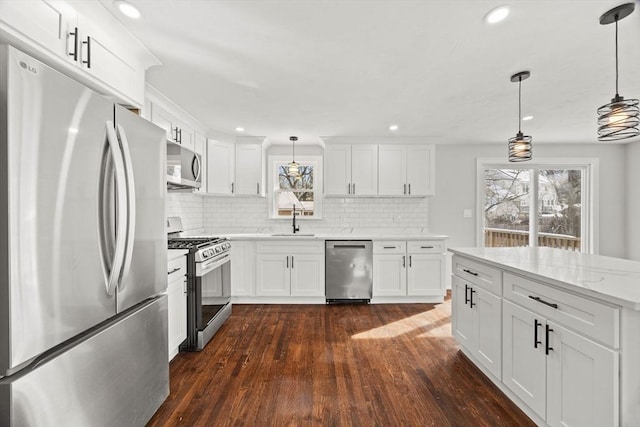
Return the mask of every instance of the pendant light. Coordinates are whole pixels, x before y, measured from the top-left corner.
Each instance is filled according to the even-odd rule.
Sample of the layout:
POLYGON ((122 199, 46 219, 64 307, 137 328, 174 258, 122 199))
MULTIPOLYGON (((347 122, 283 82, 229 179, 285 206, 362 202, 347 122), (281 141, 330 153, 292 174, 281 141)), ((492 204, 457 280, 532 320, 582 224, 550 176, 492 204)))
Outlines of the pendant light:
POLYGON ((638 99, 624 99, 618 92, 618 21, 628 16, 633 12, 635 7, 634 3, 626 3, 609 10, 600 17, 599 21, 601 25, 607 25, 615 22, 615 49, 616 71, 616 94, 609 104, 604 105, 597 109, 598 117, 598 140, 606 142, 620 140, 634 137, 640 134, 639 126, 640 122, 638 105, 639 103, 638 99))
POLYGON ((293 151, 292 156, 292 160, 288 165, 288 176, 296 179, 300 177, 300 175, 299 164, 295 162, 295 142, 299 139, 295 136, 292 136, 289 138, 292 143, 292 147, 293 151))
POLYGON ((511 82, 518 82, 519 86, 518 109, 519 124, 518 125, 519 130, 515 137, 509 139, 508 146, 509 156, 508 160, 511 162, 519 162, 531 160, 532 156, 532 136, 523 135, 520 128, 521 122, 521 84, 522 80, 525 80, 530 77, 530 71, 522 71, 511 76, 511 82))

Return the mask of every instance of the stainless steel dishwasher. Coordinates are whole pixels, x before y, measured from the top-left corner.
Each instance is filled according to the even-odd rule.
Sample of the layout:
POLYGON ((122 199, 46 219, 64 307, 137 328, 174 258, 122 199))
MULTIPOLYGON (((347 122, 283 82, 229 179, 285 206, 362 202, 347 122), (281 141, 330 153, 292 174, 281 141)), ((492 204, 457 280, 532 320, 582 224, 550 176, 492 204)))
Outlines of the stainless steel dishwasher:
POLYGON ((325 275, 326 303, 368 303, 372 296, 372 273, 373 261, 372 240, 345 240, 335 241, 327 240, 325 244, 325 275))

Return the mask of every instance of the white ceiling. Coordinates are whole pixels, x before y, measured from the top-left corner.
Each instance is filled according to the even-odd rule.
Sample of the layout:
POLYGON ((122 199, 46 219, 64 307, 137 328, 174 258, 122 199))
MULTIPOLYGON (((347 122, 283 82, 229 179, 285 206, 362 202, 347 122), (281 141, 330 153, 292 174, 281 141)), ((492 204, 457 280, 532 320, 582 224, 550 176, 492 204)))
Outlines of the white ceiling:
MULTIPOLYGON (((518 85, 509 79, 517 71, 530 70, 532 77, 522 83, 522 113, 536 118, 522 123, 522 132, 533 136, 533 143, 596 142, 596 109, 615 95, 614 25, 601 26, 598 21, 601 14, 625 0, 278 0, 131 0, 142 12, 142 18, 134 21, 115 12, 111 0, 100 0, 164 65, 147 70, 147 81, 213 131, 233 135, 237 126, 245 127, 245 135, 267 136, 274 143, 287 141, 289 135, 298 135, 302 142, 316 141, 319 136, 425 136, 438 143, 504 143, 518 131, 518 85), (509 5, 512 11, 504 22, 490 26, 482 20, 488 11, 499 5, 509 5), (393 134, 387 127, 396 123, 400 129, 393 134)), ((620 94, 626 98, 640 98, 640 2, 636 0, 636 12, 619 22, 620 94)))

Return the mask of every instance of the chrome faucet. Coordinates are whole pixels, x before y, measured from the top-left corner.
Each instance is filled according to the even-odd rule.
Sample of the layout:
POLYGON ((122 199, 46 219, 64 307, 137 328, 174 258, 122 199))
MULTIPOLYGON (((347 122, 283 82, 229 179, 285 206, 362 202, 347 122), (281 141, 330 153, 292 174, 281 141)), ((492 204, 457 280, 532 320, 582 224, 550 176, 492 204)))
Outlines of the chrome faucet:
POLYGON ((294 234, 299 231, 299 225, 296 224, 296 209, 295 204, 293 204, 293 208, 292 223, 293 232, 294 234))

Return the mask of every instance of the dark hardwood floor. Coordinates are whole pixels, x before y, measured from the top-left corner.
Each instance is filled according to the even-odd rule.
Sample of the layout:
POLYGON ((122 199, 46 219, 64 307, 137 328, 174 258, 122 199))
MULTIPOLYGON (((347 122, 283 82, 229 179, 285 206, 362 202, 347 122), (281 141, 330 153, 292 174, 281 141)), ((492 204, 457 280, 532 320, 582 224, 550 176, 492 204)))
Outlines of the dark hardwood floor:
POLYGON ((451 335, 450 303, 448 299, 444 304, 310 305, 234 305, 232 315, 202 353, 179 353, 170 365, 171 394, 148 425, 153 426, 510 426, 534 426, 533 422, 503 395, 459 350, 451 335))

